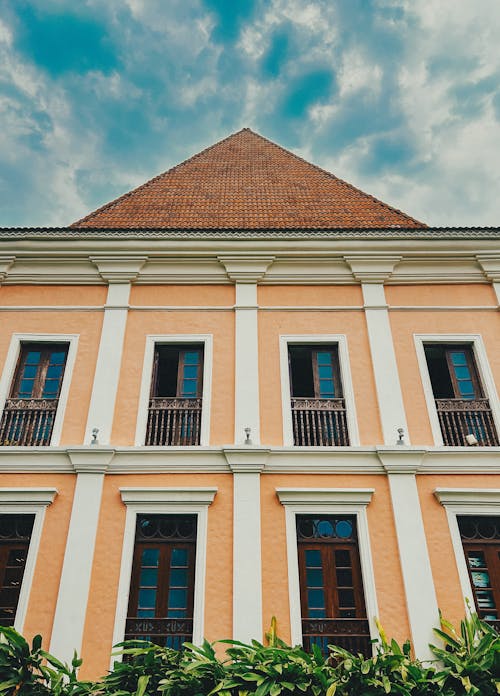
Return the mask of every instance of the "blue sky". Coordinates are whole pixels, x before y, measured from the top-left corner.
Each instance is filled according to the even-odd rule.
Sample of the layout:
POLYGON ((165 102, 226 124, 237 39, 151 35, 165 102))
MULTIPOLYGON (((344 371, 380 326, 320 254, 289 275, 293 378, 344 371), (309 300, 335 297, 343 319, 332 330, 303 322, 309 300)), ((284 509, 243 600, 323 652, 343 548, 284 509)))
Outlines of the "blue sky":
POLYGON ((4 0, 0 5, 0 226, 40 226, 65 225, 242 127, 249 127, 411 215, 433 225, 500 225, 500 2, 494 0, 74 0, 4 0))

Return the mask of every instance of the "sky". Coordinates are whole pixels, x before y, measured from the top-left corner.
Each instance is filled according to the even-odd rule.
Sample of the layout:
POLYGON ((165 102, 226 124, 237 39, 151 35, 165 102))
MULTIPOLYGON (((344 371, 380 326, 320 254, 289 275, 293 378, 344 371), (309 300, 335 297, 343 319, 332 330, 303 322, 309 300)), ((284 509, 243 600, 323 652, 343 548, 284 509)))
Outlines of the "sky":
POLYGON ((494 0, 0 0, 0 226, 64 226, 241 128, 248 127, 423 222, 436 226, 500 226, 500 1, 494 0))

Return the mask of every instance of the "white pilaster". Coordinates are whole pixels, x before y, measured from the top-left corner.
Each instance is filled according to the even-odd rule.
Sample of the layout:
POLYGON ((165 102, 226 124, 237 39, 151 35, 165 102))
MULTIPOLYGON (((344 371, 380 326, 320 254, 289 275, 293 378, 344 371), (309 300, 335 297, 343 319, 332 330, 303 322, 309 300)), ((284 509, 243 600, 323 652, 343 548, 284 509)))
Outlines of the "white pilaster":
POLYGON ((260 444, 259 372, 258 367, 258 316, 257 281, 263 277, 268 267, 273 261, 273 257, 249 257, 232 256, 218 258, 225 268, 229 278, 236 283, 235 313, 235 420, 234 441, 235 445, 245 442, 245 428, 251 428, 250 438, 253 445, 260 444))
POLYGON ((422 660, 435 660, 428 643, 435 643, 436 639, 432 629, 439 626, 439 613, 426 539, 416 481, 415 472, 426 451, 401 447, 396 449, 378 449, 378 455, 388 475, 400 560, 413 645, 416 657, 422 660))
POLYGON ((91 448, 72 449, 67 451, 77 475, 71 516, 52 632, 50 651, 63 661, 70 662, 76 649, 79 654, 81 649, 89 592, 99 514, 100 510, 104 473, 114 454, 114 450, 91 448))
POLYGON ((92 257, 92 261, 98 266, 101 277, 109 283, 107 300, 105 308, 99 349, 88 415, 84 443, 89 444, 92 439, 92 429, 97 428, 99 432, 97 436, 100 444, 105 445, 110 443, 116 397, 118 386, 128 310, 131 282, 137 275, 145 261, 145 257, 137 257, 122 259, 114 259, 110 257, 92 257))
POLYGON ((477 260, 481 267, 486 278, 491 282, 496 295, 498 304, 500 305, 500 254, 496 253, 483 253, 476 256, 477 260))
POLYGON ((269 454, 268 450, 248 447, 244 448, 225 448, 224 453, 233 473, 233 639, 248 642, 254 639, 261 641, 263 637, 262 602, 261 520, 260 489, 260 473, 269 454))

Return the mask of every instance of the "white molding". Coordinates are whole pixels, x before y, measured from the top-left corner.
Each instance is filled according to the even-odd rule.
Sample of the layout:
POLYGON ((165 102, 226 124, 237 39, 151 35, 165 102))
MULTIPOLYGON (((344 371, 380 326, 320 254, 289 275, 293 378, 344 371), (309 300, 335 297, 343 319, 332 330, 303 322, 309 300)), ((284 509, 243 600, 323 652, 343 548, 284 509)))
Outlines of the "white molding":
POLYGON ((410 444, 410 439, 395 352, 392 333, 386 301, 384 288, 383 284, 362 283, 362 289, 365 305, 365 315, 378 403, 380 418, 385 445, 394 445, 398 438, 398 429, 403 427, 406 444, 410 444))
MULTIPOLYGON (((136 520, 137 514, 143 513, 164 514, 197 514, 197 528, 193 622, 193 643, 201 645, 204 635, 204 608, 206 577, 207 531, 208 523, 208 507, 213 500, 218 488, 164 488, 160 489, 148 488, 119 488, 122 499, 127 508, 123 541, 113 639, 113 645, 122 641, 125 633, 125 626, 128 607, 135 537, 136 520)), ((120 660, 121 656, 113 656, 111 666, 116 659, 120 660)))
POLYGON ((139 397, 135 437, 135 446, 144 446, 147 428, 148 408, 151 390, 155 344, 173 344, 177 343, 188 344, 203 344, 204 348, 203 366, 202 409, 200 431, 200 446, 208 446, 210 439, 210 429, 213 359, 213 334, 162 334, 160 335, 146 335, 145 340, 145 347, 139 397))
MULTIPOLYGON (((355 402, 349 358, 347 337, 343 334, 302 334, 298 335, 279 335, 281 388, 283 429, 283 446, 293 446, 293 429, 291 409, 291 391, 288 356, 288 346, 296 344, 313 345, 334 344, 338 346, 339 363, 343 394, 346 406, 346 417, 349 439, 351 446, 359 446, 359 433, 356 414, 355 402)), ((330 453, 333 448, 326 448, 330 453)))
POLYGON ((491 410, 497 433, 500 433, 500 405, 494 379, 490 368, 481 334, 454 334, 414 334, 414 340, 418 364, 434 442, 435 446, 443 446, 443 440, 438 417, 424 349, 424 345, 428 343, 439 344, 471 344, 476 366, 485 395, 489 400, 491 410))
MULTIPOLYGON (((431 565, 429 556, 415 474, 411 473, 404 473, 401 467, 401 457, 397 457, 395 462, 391 462, 392 458, 389 454, 389 461, 384 461, 385 465, 393 463, 396 473, 389 472, 388 476, 400 561, 413 646, 417 658, 426 661, 435 659, 428 645, 434 640, 433 628, 439 625, 439 613, 431 565)), ((416 460, 422 453, 418 452, 412 453, 416 460)))
POLYGON ((63 563, 51 636, 50 651, 65 662, 70 663, 75 650, 80 655, 85 623, 93 564, 96 539, 104 478, 104 474, 92 470, 87 473, 79 473, 77 477, 63 563))
POLYGON ((13 333, 10 342, 0 380, 0 413, 2 413, 10 391, 20 353, 22 343, 68 343, 68 349, 65 368, 58 401, 58 404, 53 426, 50 445, 55 446, 59 445, 65 413, 76 356, 79 335, 75 334, 24 333, 13 333))
POLYGON ((356 516, 360 561, 367 617, 372 639, 378 638, 378 631, 374 620, 378 617, 378 608, 366 510, 374 489, 293 489, 277 488, 277 495, 285 510, 289 591, 291 638, 291 645, 302 645, 300 589, 296 525, 296 514, 352 514, 356 516))
POLYGON ((33 579, 36 561, 39 549, 46 509, 53 501, 57 493, 57 489, 53 488, 0 488, 0 514, 29 514, 35 516, 27 555, 23 578, 15 616, 14 627, 19 633, 23 631, 33 579))
POLYGON ((245 428, 250 427, 251 431, 250 437, 253 444, 257 446, 260 442, 260 411, 258 322, 257 299, 257 285, 248 281, 237 281, 235 288, 235 392, 234 441, 235 445, 242 444, 245 440, 245 428))
POLYGON ((473 515, 495 515, 500 517, 500 489, 482 489, 460 488, 455 489, 445 488, 436 488, 433 493, 446 511, 455 558, 466 612, 474 610, 475 606, 473 591, 470 580, 457 519, 458 516, 473 515))

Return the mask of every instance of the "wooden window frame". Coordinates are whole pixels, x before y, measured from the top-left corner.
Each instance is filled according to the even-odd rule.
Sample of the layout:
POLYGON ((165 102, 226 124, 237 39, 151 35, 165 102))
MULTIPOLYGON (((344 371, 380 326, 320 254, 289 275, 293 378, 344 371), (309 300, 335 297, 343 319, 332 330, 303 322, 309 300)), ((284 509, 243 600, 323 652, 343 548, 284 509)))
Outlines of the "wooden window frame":
POLYGON ((481 384, 474 358, 473 349, 471 344, 457 344, 453 345, 427 344, 428 345, 440 345, 444 350, 450 378, 453 388, 455 398, 463 398, 460 393, 458 382, 455 374, 455 370, 451 358, 451 352, 461 351, 464 352, 474 389, 474 399, 484 398, 484 391, 481 384))
MULTIPOLYGON (((26 571, 26 566, 36 518, 34 513, 18 513, 8 517, 13 517, 18 518, 22 517, 31 518, 31 526, 29 534, 26 539, 8 539, 0 538, 0 590, 17 590, 14 603, 5 606, 12 614, 12 620, 8 623, 0 619, 0 624, 14 626, 22 587, 26 571), (21 550, 25 553, 24 562, 18 566, 22 568, 20 574, 20 578, 18 583, 12 587, 5 585, 7 568, 7 563, 11 552, 16 550, 21 550)), ((0 521, 8 515, 0 513, 0 521)))
POLYGON ((340 372, 340 366, 338 344, 308 344, 290 343, 288 346, 288 356, 289 378, 291 398, 313 398, 317 399, 322 398, 343 398, 343 393, 342 382, 340 372), (313 377, 313 382, 314 396, 307 397, 303 394, 297 394, 293 393, 292 365, 292 351, 289 349, 296 346, 309 350, 313 377), (334 397, 320 397, 320 385, 318 361, 318 352, 329 352, 332 360, 332 372, 335 395, 334 397))
POLYGON ((19 354, 10 391, 9 398, 43 399, 57 400, 60 395, 68 359, 69 343, 59 343, 45 342, 41 343, 21 342, 19 354), (51 355, 59 347, 61 348, 60 352, 65 352, 64 366, 60 377, 57 395, 52 397, 42 397, 51 355), (28 353, 33 351, 39 351, 41 355, 38 365, 33 387, 33 394, 29 397, 19 397, 18 395, 20 384, 22 380, 22 373, 26 364, 28 353))
POLYGON ((178 345, 175 343, 162 342, 156 343, 154 347, 153 366, 150 393, 150 398, 162 398, 157 396, 158 385, 159 349, 163 346, 176 347, 179 352, 179 357, 177 371, 177 384, 175 397, 170 398, 201 398, 203 393, 204 358, 205 348, 203 343, 199 344, 195 343, 191 345, 178 345), (200 359, 197 372, 197 394, 193 397, 180 397, 185 358, 185 354, 195 350, 199 351, 200 355, 200 359))

